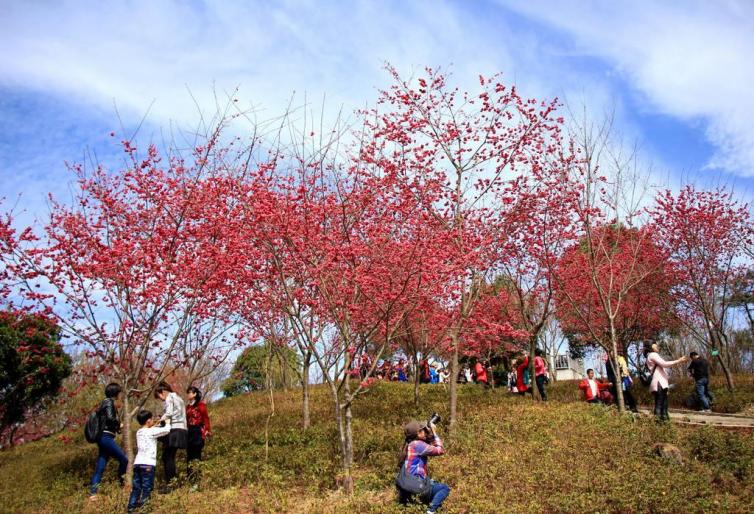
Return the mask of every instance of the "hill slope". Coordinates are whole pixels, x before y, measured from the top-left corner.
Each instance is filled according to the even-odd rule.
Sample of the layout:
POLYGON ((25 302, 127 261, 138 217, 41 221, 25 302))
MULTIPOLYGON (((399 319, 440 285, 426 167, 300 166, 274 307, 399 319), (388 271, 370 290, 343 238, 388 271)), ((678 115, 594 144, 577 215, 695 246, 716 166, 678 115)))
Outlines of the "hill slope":
MULTIPOLYGON (((576 403, 533 404, 530 400, 510 396, 502 390, 482 391, 474 386, 461 386, 459 400, 460 421, 456 437, 447 443, 448 454, 431 461, 432 477, 450 484, 452 490, 444 512, 708 512, 748 512, 754 503, 754 436, 703 428, 686 429, 618 415, 613 409, 576 403), (651 455, 654 442, 671 442, 681 448, 686 461, 683 467, 651 455)), ((269 459, 264 461, 264 426, 269 410, 268 397, 259 393, 220 401, 210 406, 214 436, 205 450, 202 489, 194 493, 184 486, 170 494, 153 496, 153 512, 219 512, 400 512, 394 501, 393 479, 397 451, 402 441, 401 424, 412 417, 424 419, 434 410, 444 415, 446 408, 443 386, 422 386, 422 408, 413 408, 411 386, 382 382, 357 402, 355 423, 356 455, 356 492, 349 498, 337 490, 338 463, 335 431, 327 391, 317 386, 312 396, 312 428, 304 433, 299 428, 300 392, 275 393, 276 415, 271 419, 269 459)), ((67 445, 54 437, 0 453, 0 510, 8 512, 124 512, 128 491, 116 487, 114 463, 109 464, 97 503, 87 500, 86 485, 93 469, 96 449, 77 438, 67 445)), ((425 512, 418 505, 407 512, 425 512)))

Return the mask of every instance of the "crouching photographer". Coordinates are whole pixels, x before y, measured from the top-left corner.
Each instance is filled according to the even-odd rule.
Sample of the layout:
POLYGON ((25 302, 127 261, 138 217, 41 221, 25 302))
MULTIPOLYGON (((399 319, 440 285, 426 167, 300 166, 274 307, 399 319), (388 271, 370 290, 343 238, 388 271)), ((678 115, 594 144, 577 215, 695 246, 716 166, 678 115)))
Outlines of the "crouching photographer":
POLYGON ((442 455, 444 451, 442 440, 435 433, 435 424, 441 419, 436 413, 425 423, 411 421, 404 426, 405 443, 402 448, 399 463, 399 470, 396 480, 399 503, 406 505, 411 498, 415 496, 422 502, 428 505, 427 513, 435 513, 440 507, 449 494, 450 490, 446 484, 433 481, 429 477, 427 466, 429 457, 442 455))

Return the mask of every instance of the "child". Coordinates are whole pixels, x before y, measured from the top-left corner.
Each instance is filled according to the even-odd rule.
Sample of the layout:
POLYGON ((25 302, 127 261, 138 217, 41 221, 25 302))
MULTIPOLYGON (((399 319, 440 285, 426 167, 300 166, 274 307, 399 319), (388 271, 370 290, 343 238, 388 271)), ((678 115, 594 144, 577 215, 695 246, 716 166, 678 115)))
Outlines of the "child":
POLYGON ((133 472, 132 489, 128 505, 128 512, 132 512, 139 508, 147 502, 153 489, 156 465, 157 445, 157 438, 169 434, 171 426, 167 425, 163 427, 157 426, 152 413, 147 410, 141 410, 136 417, 142 428, 136 432, 137 448, 137 454, 134 461, 133 472))

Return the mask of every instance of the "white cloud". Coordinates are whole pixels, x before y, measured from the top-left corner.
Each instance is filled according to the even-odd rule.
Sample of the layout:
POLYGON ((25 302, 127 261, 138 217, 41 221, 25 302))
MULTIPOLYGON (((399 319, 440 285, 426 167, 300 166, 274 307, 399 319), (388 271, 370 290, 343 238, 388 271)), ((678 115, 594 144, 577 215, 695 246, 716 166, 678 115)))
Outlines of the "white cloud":
POLYGON ((484 31, 476 30, 474 20, 440 3, 386 4, 381 2, 345 4, 339 7, 323 2, 206 3, 192 8, 184 2, 130 2, 125 6, 64 2, 48 5, 18 2, 0 20, 0 40, 5 48, 15 49, 0 55, 0 81, 10 85, 56 91, 107 107, 114 100, 130 117, 139 117, 155 99, 153 120, 193 120, 197 116, 186 89, 190 88, 204 108, 213 109, 212 84, 221 94, 241 85, 241 97, 268 107, 273 113, 280 109, 294 90, 319 102, 326 92, 333 106, 344 104, 349 111, 374 97, 373 87, 387 82, 380 66, 385 59, 407 71, 414 65, 455 63, 459 75, 468 69, 490 72, 511 64, 504 51, 496 52, 492 60, 477 50, 485 47, 484 31))
POLYGON ((751 86, 754 82, 754 66, 751 59, 754 54, 754 4, 748 0, 668 2, 634 1, 613 2, 583 1, 546 2, 539 0, 520 2, 500 0, 509 8, 573 37, 580 53, 607 59, 647 101, 647 109, 675 116, 687 122, 703 124, 709 140, 717 149, 708 166, 744 176, 754 176, 754 97, 751 93, 751 86))

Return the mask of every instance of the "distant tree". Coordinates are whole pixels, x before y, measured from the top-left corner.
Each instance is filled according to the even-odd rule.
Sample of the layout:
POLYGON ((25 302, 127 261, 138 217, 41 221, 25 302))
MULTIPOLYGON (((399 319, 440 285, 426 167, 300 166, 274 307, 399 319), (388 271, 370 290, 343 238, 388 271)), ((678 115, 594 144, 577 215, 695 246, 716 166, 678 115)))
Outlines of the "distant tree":
MULTIPOLYGON (((257 390, 263 390, 267 381, 265 374, 265 368, 268 359, 269 345, 255 345, 247 348, 241 353, 236 361, 229 378, 223 383, 222 388, 224 395, 228 397, 257 390)), ((272 348, 273 353, 271 357, 270 378, 273 388, 291 387, 296 384, 299 371, 300 363, 298 354, 291 348, 281 346, 272 348)))
POLYGON ((669 255, 679 281, 673 291, 678 301, 680 318, 686 327, 706 349, 714 352, 726 378, 728 389, 733 390, 731 342, 728 332, 736 308, 742 305, 747 308, 746 287, 739 286, 746 281, 747 262, 746 257, 752 247, 751 218, 748 204, 738 201, 731 191, 722 188, 711 191, 698 190, 691 186, 686 186, 678 194, 666 190, 656 197, 656 206, 650 211, 657 230, 657 240, 669 255))
POLYGON ((12 444, 16 429, 22 424, 28 413, 39 406, 44 400, 57 395, 64 379, 70 375, 72 369, 70 356, 65 353, 60 343, 61 329, 50 319, 42 315, 6 311, 0 313, 0 432, 12 444))

